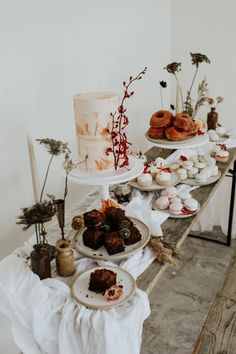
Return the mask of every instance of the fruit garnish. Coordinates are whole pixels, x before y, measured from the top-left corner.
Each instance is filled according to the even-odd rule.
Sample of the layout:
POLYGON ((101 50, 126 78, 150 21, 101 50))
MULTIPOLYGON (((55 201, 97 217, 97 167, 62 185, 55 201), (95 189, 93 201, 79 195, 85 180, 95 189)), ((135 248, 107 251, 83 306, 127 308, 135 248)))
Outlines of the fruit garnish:
POLYGON ((204 131, 203 131, 200 129, 197 130, 197 135, 204 135, 205 134, 204 131))
POLYGON ((106 210, 107 209, 112 206, 113 207, 117 208, 121 208, 119 204, 115 201, 110 199, 105 199, 107 200, 102 200, 102 205, 100 209, 98 210, 101 212, 105 212, 106 210))
POLYGON ((188 215, 194 215, 198 212, 196 211, 191 211, 185 207, 184 206, 181 210, 182 213, 188 215))
POLYGON ((182 161, 187 161, 187 157, 183 155, 180 155, 179 159, 182 161))
POLYGON ((123 286, 121 285, 114 285, 110 287, 110 288, 105 291, 104 298, 108 301, 118 300, 123 293, 123 286))
POLYGON ((225 151, 229 151, 228 150, 225 144, 215 144, 221 148, 221 150, 225 151))

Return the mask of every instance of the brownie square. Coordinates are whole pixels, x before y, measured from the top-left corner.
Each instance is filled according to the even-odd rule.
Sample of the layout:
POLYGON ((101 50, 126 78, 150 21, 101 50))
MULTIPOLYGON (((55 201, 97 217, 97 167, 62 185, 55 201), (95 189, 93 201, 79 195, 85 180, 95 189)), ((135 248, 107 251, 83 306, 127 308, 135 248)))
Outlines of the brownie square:
POLYGON ((130 229, 130 235, 129 237, 124 239, 125 246, 126 245, 131 245, 141 240, 142 237, 140 231, 134 226, 133 225, 130 229))
POLYGON ((103 293, 112 286, 115 285, 116 285, 116 273, 113 272, 113 271, 106 269, 96 269, 95 271, 91 273, 90 277, 89 286, 89 290, 99 293, 103 293))
POLYGON ((112 255, 118 253, 123 252, 125 248, 124 247, 124 242, 122 238, 120 236, 118 232, 110 232, 104 234, 104 245, 109 255, 112 255))
POLYGON ((108 207, 105 212, 107 219, 111 226, 113 230, 118 230, 119 228, 120 223, 125 219, 125 212, 123 209, 112 207, 108 207))
POLYGON ((106 216, 104 213, 97 211, 99 210, 94 209, 94 210, 87 212, 83 215, 84 217, 84 225, 89 228, 94 229, 98 229, 102 227, 106 220, 106 216))
POLYGON ((92 229, 86 229, 83 233, 83 241, 84 245, 93 249, 93 250, 97 250, 99 248, 103 245, 104 238, 104 234, 103 231, 92 229))

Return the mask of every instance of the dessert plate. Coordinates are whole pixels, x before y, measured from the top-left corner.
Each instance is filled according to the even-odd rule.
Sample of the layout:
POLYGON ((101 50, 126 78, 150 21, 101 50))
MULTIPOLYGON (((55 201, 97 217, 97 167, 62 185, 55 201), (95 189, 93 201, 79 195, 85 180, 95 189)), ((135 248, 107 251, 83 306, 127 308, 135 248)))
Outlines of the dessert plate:
POLYGON ((203 183, 196 181, 195 177, 194 179, 189 178, 181 181, 181 182, 190 186, 204 186, 209 185, 214 183, 218 180, 219 180, 221 176, 221 172, 219 170, 217 176, 213 176, 209 178, 208 178, 206 182, 201 182, 203 183))
POLYGON ((133 187, 142 191, 154 191, 166 189, 168 187, 177 185, 180 181, 180 179, 178 175, 174 172, 172 172, 171 175, 171 181, 169 185, 167 186, 163 186, 159 185, 153 180, 152 184, 150 186, 144 187, 140 186, 137 181, 138 180, 131 180, 129 183, 129 185, 133 187))
POLYGON ((154 207, 154 210, 162 212, 169 215, 170 218, 180 219, 185 218, 191 217, 196 215, 200 210, 200 203, 196 212, 193 213, 195 214, 183 214, 185 213, 179 214, 171 214, 169 210, 169 208, 165 209, 160 209, 156 207, 154 207))
POLYGON ((85 306, 90 308, 97 309, 109 309, 114 307, 119 306, 130 300, 133 296, 135 292, 136 288, 136 284, 134 279, 130 273, 123 269, 116 267, 108 266, 103 267, 98 267, 91 269, 79 274, 73 283, 71 287, 72 296, 80 303, 85 306), (91 291, 87 288, 89 287, 90 274, 97 269, 105 269, 113 271, 117 274, 117 285, 123 285, 123 293, 118 300, 106 300, 102 294, 91 291))
POLYGON ((85 228, 81 230, 75 235, 74 242, 74 246, 78 252, 82 254, 91 258, 99 259, 104 260, 116 260, 126 258, 146 246, 150 238, 150 231, 147 225, 141 221, 135 218, 130 217, 134 224, 140 232, 142 236, 141 240, 136 243, 132 245, 126 246, 124 251, 113 255, 109 255, 105 247, 103 246, 96 250, 91 249, 91 248, 84 245, 82 235, 85 228))
POLYGON ((202 135, 197 135, 182 141, 173 141, 166 139, 154 139, 149 137, 147 133, 145 133, 145 136, 147 140, 151 142, 155 146, 164 148, 169 149, 191 148, 197 147, 203 145, 204 145, 209 142, 209 137, 206 133, 202 135))

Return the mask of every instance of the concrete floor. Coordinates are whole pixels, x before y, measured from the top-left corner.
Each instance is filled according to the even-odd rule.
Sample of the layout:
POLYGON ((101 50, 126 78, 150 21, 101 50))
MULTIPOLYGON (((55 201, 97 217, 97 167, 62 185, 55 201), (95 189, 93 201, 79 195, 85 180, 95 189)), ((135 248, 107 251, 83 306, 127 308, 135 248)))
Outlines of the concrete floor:
POLYGON ((214 243, 188 237, 181 249, 181 253, 185 258, 183 263, 174 268, 169 268, 153 290, 149 298, 151 305, 151 315, 145 322, 144 328, 141 354, 191 354, 193 349, 194 344, 199 334, 208 312, 217 292, 221 288, 223 277, 232 255, 235 248, 235 240, 232 247, 228 247, 214 243))

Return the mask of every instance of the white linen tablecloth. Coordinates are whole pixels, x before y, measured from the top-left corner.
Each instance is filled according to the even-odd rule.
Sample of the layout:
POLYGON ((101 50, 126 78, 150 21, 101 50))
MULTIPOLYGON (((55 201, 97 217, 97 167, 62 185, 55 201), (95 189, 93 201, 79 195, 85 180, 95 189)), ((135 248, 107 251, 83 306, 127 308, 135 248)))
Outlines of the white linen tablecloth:
MULTIPOLYGON (((141 345, 143 321, 150 315, 150 308, 148 298, 145 292, 137 289, 133 298, 121 306, 108 310, 92 310, 81 305, 74 300, 70 292, 70 286, 78 273, 99 265, 109 265, 118 266, 130 272, 135 278, 145 270, 155 258, 153 252, 147 247, 126 259, 116 262, 99 261, 85 257, 75 251, 76 271, 71 277, 61 278, 56 273, 55 261, 51 262, 53 278, 41 280, 30 270, 28 258, 36 239, 32 236, 24 246, 19 248, 11 255, 0 261, 0 323, 11 328, 12 339, 23 354, 121 354, 139 354, 141 345)), ((67 214, 66 235, 71 231, 70 223, 73 216, 84 213, 94 202, 99 196, 95 194, 86 198, 76 207, 67 214)), ((55 244, 59 237, 59 229, 56 222, 50 226, 50 231, 48 239, 49 243, 55 244)), ((2 347, 0 352, 5 354, 4 350, 9 354, 11 343, 7 342, 7 336, 5 341, 0 341, 2 347)), ((146 199, 140 194, 139 198, 146 199)), ((158 223, 158 212, 156 222, 158 223)))

